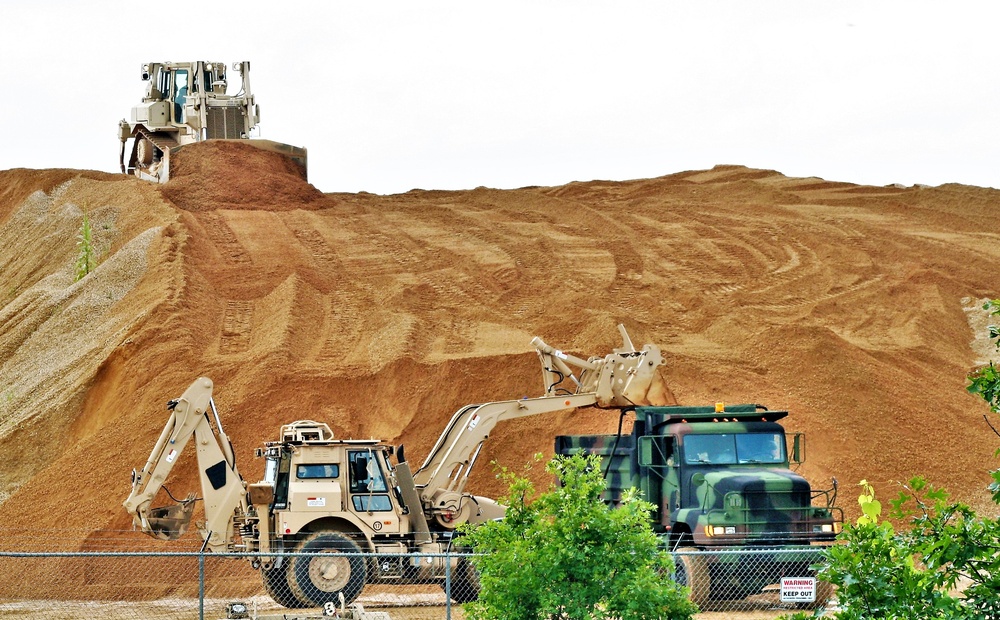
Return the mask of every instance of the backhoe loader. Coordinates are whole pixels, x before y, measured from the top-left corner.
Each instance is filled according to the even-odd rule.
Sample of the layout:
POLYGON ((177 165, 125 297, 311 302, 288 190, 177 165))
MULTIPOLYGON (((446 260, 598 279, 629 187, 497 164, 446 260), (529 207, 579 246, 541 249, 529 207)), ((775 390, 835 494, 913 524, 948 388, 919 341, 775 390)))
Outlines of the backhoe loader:
POLYGON ((506 420, 589 406, 614 409, 664 405, 671 397, 657 370, 663 362, 659 349, 650 343, 637 351, 623 326, 619 326, 624 346, 603 357, 579 358, 554 349, 536 337, 532 342, 542 365, 545 394, 539 397, 467 405, 456 411, 421 466, 413 471, 402 449, 377 440, 336 439, 327 423, 305 419, 281 425, 277 440, 264 443, 254 454, 265 461, 263 480, 248 485, 237 468, 233 448, 214 405, 212 380, 200 377, 177 399, 169 402, 169 418, 145 465, 132 476, 132 492, 123 504, 140 530, 159 539, 176 540, 186 531, 197 501, 203 501, 204 521, 196 524, 208 550, 215 552, 243 552, 262 574, 264 588, 275 601, 288 608, 319 607, 342 600, 351 603, 368 583, 412 583, 438 579, 443 585, 447 570, 452 577, 451 597, 457 602, 473 601, 479 593, 476 573, 467 559, 445 559, 444 552, 457 543, 456 527, 504 517, 505 508, 494 500, 466 492, 466 484, 483 447, 497 423, 506 420), (154 508, 153 502, 192 435, 195 440, 202 497, 191 495, 176 503, 154 508), (558 387, 566 381, 575 386, 569 390, 558 387))

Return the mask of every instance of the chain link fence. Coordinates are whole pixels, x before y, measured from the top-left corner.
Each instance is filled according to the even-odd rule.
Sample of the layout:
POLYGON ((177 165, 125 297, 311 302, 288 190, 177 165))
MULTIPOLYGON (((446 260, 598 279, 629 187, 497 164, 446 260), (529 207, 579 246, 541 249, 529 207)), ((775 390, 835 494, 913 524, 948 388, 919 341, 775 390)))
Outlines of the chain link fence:
MULTIPOLYGON (((202 553, 198 550, 181 552, 96 550, 75 552, 57 552, 58 536, 46 541, 49 549, 0 551, 0 618, 47 619, 198 619, 247 618, 300 620, 336 616, 368 620, 464 620, 461 603, 474 599, 479 586, 468 554, 390 554, 348 553, 329 548, 319 552, 282 554, 272 566, 261 565, 262 556, 202 553), (343 603, 331 593, 344 592, 343 603)), ((676 579, 692 588, 691 597, 709 617, 769 618, 800 608, 813 608, 826 602, 832 591, 816 579, 811 566, 820 560, 819 548, 802 548, 707 552, 679 551, 674 554, 676 579), (728 612, 721 617, 710 612, 728 612)), ((91 540, 91 547, 118 546, 91 540)))

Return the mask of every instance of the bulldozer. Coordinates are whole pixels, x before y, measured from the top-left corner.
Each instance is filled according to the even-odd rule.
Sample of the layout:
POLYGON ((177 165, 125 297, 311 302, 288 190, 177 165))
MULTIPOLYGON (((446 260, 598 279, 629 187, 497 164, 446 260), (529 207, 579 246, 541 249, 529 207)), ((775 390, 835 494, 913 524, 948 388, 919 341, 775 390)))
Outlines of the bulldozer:
POLYGON ((261 572, 264 588, 277 603, 289 608, 322 607, 342 601, 351 604, 369 582, 402 584, 451 581, 451 598, 462 604, 478 597, 478 576, 468 558, 449 554, 461 545, 459 526, 503 518, 506 508, 494 500, 467 492, 466 484, 483 447, 496 425, 505 420, 588 407, 625 410, 638 406, 664 405, 671 397, 658 371, 664 360, 655 344, 636 349, 623 326, 619 326, 624 345, 607 355, 584 359, 555 349, 536 337, 532 342, 542 366, 544 389, 543 396, 465 405, 455 412, 420 467, 412 469, 401 446, 395 447, 377 439, 337 439, 327 423, 301 419, 281 426, 277 438, 256 449, 255 455, 265 461, 262 481, 248 484, 238 470, 233 445, 224 431, 213 398, 214 383, 204 376, 195 380, 182 396, 168 403, 169 417, 143 468, 132 471, 132 490, 124 505, 138 530, 162 540, 177 540, 188 529, 197 501, 203 501, 204 520, 196 524, 207 551, 237 552, 261 572), (173 500, 163 485, 191 437, 196 445, 201 494, 153 508, 153 503, 162 489, 173 500))
POLYGON ((259 148, 281 154, 296 163, 303 179, 307 181, 307 152, 305 148, 258 138, 250 138, 260 121, 260 111, 251 90, 249 76, 250 63, 246 61, 234 63, 231 69, 239 75, 240 88, 236 94, 228 94, 227 64, 221 62, 196 61, 192 62, 151 62, 141 65, 141 79, 146 82, 146 92, 141 103, 132 108, 130 120, 119 121, 120 159, 121 173, 164 184, 170 179, 171 158, 187 145, 207 140, 240 140, 259 148))

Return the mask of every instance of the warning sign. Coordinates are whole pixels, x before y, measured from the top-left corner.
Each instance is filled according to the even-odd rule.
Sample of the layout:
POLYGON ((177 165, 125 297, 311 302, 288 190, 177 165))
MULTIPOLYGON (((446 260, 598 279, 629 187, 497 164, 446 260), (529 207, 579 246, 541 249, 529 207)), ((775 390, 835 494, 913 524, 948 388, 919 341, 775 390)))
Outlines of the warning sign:
POLYGON ((781 580, 781 592, 780 594, 782 602, 814 602, 816 597, 816 581, 815 577, 783 577, 781 580))

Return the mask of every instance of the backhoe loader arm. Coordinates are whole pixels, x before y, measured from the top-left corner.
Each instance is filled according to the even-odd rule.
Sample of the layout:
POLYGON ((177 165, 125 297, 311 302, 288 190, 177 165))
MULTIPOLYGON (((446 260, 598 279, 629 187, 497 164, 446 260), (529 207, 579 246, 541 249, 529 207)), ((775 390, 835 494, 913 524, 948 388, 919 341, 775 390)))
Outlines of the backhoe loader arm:
POLYGON ((647 344, 641 351, 636 351, 623 326, 618 326, 624 341, 623 347, 604 357, 591 357, 588 361, 556 350, 537 338, 532 341, 542 364, 545 396, 465 406, 456 412, 421 467, 412 476, 423 503, 443 524, 464 521, 471 506, 461 501, 463 490, 484 443, 497 423, 505 420, 582 407, 621 408, 643 405, 669 405, 673 399, 656 370, 664 362, 656 345, 647 344), (572 390, 559 387, 567 379, 573 383, 572 390), (580 378, 576 377, 570 366, 581 368, 580 378))
POLYGON ((233 515, 247 512, 246 486, 237 469, 231 442, 223 431, 212 398, 213 381, 203 377, 196 380, 179 399, 169 402, 170 416, 145 465, 139 472, 133 471, 132 490, 124 505, 137 527, 151 536, 166 540, 175 540, 185 532, 192 515, 196 498, 193 494, 174 505, 151 509, 151 502, 160 490, 190 438, 194 435, 204 504, 205 522, 198 526, 212 551, 224 551, 233 537, 233 515), (208 414, 210 407, 214 415, 218 432, 213 429, 208 414))

